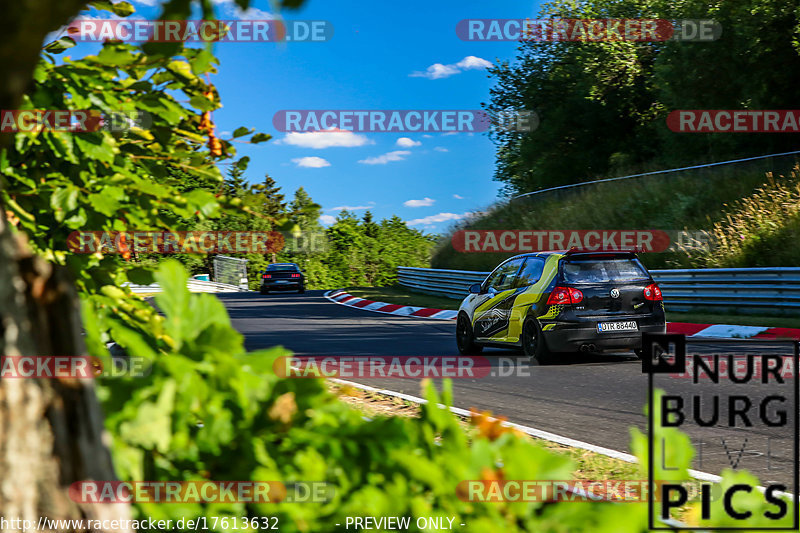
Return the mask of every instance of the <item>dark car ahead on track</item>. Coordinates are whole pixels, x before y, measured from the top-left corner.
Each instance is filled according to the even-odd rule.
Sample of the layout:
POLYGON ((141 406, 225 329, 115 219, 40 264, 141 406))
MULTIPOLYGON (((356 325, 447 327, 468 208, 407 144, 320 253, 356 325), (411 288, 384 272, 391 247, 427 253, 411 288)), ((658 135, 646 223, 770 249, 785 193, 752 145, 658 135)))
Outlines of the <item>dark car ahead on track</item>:
POLYGON ((298 265, 293 263, 275 263, 269 265, 262 275, 260 294, 267 294, 271 291, 276 290, 296 290, 300 293, 304 293, 304 276, 298 265))
POLYGON ((642 332, 665 332, 665 318, 662 294, 652 277, 633 252, 545 252, 520 255, 504 261, 480 284, 474 284, 459 308, 456 330, 458 349, 463 354, 478 353, 486 345, 521 347, 525 354, 542 363, 554 361, 556 352, 598 352, 606 350, 633 350, 640 356, 642 332))

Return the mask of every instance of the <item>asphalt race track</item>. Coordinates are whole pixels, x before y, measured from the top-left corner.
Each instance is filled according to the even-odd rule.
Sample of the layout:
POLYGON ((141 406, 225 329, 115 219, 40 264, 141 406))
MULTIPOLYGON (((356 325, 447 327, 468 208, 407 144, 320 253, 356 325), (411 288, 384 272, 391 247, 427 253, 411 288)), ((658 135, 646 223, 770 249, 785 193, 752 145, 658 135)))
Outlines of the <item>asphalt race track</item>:
MULTIPOLYGON (((473 407, 506 416, 510 421, 615 450, 630 453, 629 427, 636 426, 644 431, 647 423, 642 409, 647 400, 648 376, 642 373, 642 363, 631 353, 600 355, 567 355, 561 364, 532 367, 520 353, 507 350, 486 348, 482 354, 491 368, 486 377, 453 379, 455 406, 467 409, 473 407)), ((454 335, 455 322, 401 317, 379 314, 332 303, 322 296, 325 291, 308 291, 303 296, 293 293, 261 295, 250 293, 217 294, 228 310, 235 328, 245 336, 248 351, 282 344, 298 355, 335 356, 458 356, 454 335)), ((738 469, 746 469, 758 476, 762 484, 781 481, 791 489, 794 472, 792 462, 795 428, 791 414, 799 408, 793 402, 794 381, 789 378, 784 385, 760 384, 735 385, 728 383, 713 385, 657 375, 655 386, 679 393, 690 402, 692 393, 702 397, 702 414, 711 414, 709 394, 722 391, 728 394, 746 394, 755 399, 749 417, 758 418, 760 399, 777 391, 786 394, 789 403, 778 406, 789 412, 789 426, 766 428, 757 421, 754 428, 723 428, 728 412, 723 400, 719 423, 706 429, 692 425, 688 431, 698 453, 692 465, 695 469, 717 474, 735 464, 738 469)), ((731 353, 741 360, 748 354, 775 353, 788 356, 793 353, 792 345, 739 341, 725 344, 691 342, 688 353, 731 353)), ((375 387, 420 396, 419 379, 348 379, 375 387)), ((771 420, 775 418, 775 403, 766 410, 771 420)), ((688 420, 692 415, 691 404, 684 409, 688 420)))

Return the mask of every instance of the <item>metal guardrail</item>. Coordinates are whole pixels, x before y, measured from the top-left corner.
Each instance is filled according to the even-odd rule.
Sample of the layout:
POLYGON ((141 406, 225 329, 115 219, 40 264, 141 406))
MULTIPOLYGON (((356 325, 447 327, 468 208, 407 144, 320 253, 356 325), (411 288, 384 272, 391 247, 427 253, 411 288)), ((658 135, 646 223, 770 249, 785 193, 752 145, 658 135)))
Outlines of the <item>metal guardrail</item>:
POLYGON ((650 272, 662 290, 665 303, 672 309, 678 311, 705 308, 751 311, 756 310, 774 313, 778 311, 788 314, 800 314, 800 268, 780 267, 767 267, 763 268, 727 268, 656 270, 650 272))
POLYGON ((431 269, 399 266, 398 271, 398 284, 420 292, 448 297, 456 299, 462 299, 467 295, 469 286, 475 283, 482 283, 490 272, 465 271, 457 270, 431 269))
MULTIPOLYGON (((248 289, 233 285, 222 283, 192 279, 187 280, 187 287, 190 292, 204 292, 208 293, 229 292, 247 292, 248 289)), ((127 284, 133 293, 141 293, 145 294, 161 292, 161 287, 156 283, 149 285, 139 285, 127 284)))
MULTIPOLYGON (((790 314, 800 314, 800 268, 780 267, 765 268, 731 268, 652 270, 651 274, 661 288, 665 303, 673 311, 710 310, 732 310, 790 314)), ((488 276, 488 272, 398 267, 398 283, 415 291, 458 299, 465 297, 471 284, 481 282, 488 276)))

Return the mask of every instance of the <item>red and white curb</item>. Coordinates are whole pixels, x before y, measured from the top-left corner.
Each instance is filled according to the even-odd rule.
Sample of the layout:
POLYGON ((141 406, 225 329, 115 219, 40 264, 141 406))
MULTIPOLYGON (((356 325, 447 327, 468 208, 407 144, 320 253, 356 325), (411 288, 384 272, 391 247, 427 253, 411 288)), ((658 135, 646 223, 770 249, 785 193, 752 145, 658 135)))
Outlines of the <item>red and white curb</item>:
MULTIPOLYGON (((697 324, 691 323, 669 322, 667 326, 667 333, 682 333, 688 337, 699 338, 730 338, 753 339, 791 339, 800 340, 800 329, 717 324, 697 324)), ((357 298, 342 290, 328 291, 324 296, 329 300, 340 304, 375 312, 403 316, 451 320, 457 318, 457 311, 399 305, 357 298)))
POLYGON ((405 316, 421 318, 428 318, 446 320, 451 320, 457 318, 457 311, 409 306, 404 306, 397 304, 392 304, 368 300, 355 297, 342 290, 330 291, 324 294, 327 299, 336 303, 375 312, 400 316, 405 316))
POLYGON ((800 340, 800 329, 734 325, 714 324, 674 323, 667 323, 667 329, 668 333, 682 333, 688 337, 697 338, 703 337, 712 338, 769 339, 791 339, 800 340))

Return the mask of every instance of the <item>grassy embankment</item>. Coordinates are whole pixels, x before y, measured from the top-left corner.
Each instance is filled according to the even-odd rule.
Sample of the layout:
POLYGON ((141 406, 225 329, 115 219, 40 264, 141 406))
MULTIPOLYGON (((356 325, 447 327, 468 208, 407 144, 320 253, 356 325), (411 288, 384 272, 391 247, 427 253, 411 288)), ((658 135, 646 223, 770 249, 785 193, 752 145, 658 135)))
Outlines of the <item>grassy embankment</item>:
MULTIPOLYGON (((800 261, 800 172, 794 160, 783 158, 776 162, 759 161, 720 167, 604 183, 545 193, 509 202, 500 202, 488 208, 481 217, 466 221, 451 229, 518 230, 608 230, 627 229, 677 231, 705 230, 712 233, 712 247, 708 250, 680 250, 641 255, 643 261, 649 269, 670 268, 747 267, 768 266, 799 266, 800 261)), ((448 234, 435 249, 431 263, 434 268, 488 271, 513 253, 466 253, 455 251, 448 234)))

